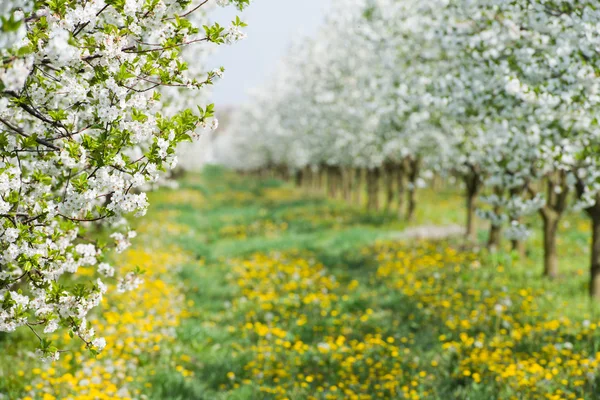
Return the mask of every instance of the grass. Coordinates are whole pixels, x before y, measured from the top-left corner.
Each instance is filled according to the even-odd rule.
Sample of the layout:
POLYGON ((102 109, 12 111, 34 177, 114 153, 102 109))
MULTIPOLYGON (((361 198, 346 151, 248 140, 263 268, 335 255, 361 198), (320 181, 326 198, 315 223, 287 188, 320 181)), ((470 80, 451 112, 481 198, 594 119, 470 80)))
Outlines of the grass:
MULTIPOLYGON (((207 197, 200 210, 197 204, 171 204, 166 197, 168 193, 154 194, 154 202, 159 203, 158 207, 178 211, 177 221, 188 225, 198 234, 183 241, 185 248, 198 253, 208 259, 241 256, 261 251, 293 249, 306 249, 318 253, 323 251, 341 254, 387 237, 392 237, 406 228, 407 224, 396 217, 397 209, 375 214, 365 212, 362 207, 352 206, 340 201, 327 200, 319 194, 299 192, 275 179, 262 181, 234 175, 211 167, 201 175, 187 177, 182 183, 181 189, 198 191, 207 197), (289 224, 286 229, 271 232, 257 231, 242 237, 230 237, 219 230, 233 226, 243 229, 258 221, 289 224), (276 199, 262 196, 266 190, 277 195, 279 189, 288 198, 276 199)), ((560 258, 560 277, 553 282, 537 278, 542 274, 543 248, 540 219, 536 214, 526 221, 533 233, 527 242, 527 257, 520 257, 510 253, 507 243, 503 252, 490 258, 491 263, 510 263, 508 270, 516 280, 529 280, 531 285, 537 285, 551 291, 556 290, 558 297, 588 304, 586 289, 590 240, 590 224, 585 216, 577 213, 567 214, 560 225, 558 241, 558 251, 560 258)), ((447 188, 437 189, 420 189, 418 207, 413 225, 464 225, 464 200, 460 191, 447 188)), ((487 223, 480 219, 477 224, 479 241, 483 245, 487 236, 487 223)))
MULTIPOLYGON (((450 336, 458 331, 446 329, 444 319, 431 314, 443 301, 453 301, 436 292, 436 301, 405 292, 377 274, 382 268, 381 258, 405 251, 415 245, 395 244, 384 251, 372 253, 374 243, 385 241, 408 226, 396 218, 396 210, 374 214, 338 201, 327 200, 317 194, 307 194, 276 180, 260 180, 239 176, 217 169, 210 169, 200 176, 189 176, 182 182, 181 190, 202 193, 203 199, 196 204, 169 202, 170 191, 157 193, 152 200, 161 208, 178 212, 177 221, 190 227, 194 235, 171 239, 204 261, 204 268, 190 267, 183 271, 181 278, 188 288, 188 296, 196 303, 195 317, 187 321, 180 330, 180 338, 196 360, 190 367, 195 373, 194 379, 184 383, 160 376, 164 391, 154 393, 154 398, 161 398, 161 393, 177 393, 182 398, 223 399, 286 398, 354 398, 338 387, 333 392, 328 383, 347 380, 329 369, 332 376, 312 377, 308 372, 325 368, 303 359, 303 354, 278 355, 271 363, 261 361, 261 351, 277 351, 278 346, 253 331, 247 332, 243 324, 265 321, 271 311, 260 310, 262 300, 240 304, 245 292, 237 279, 250 279, 252 275, 236 273, 236 268, 242 263, 275 264, 273 274, 290 263, 312 260, 343 286, 355 281, 359 289, 351 291, 340 290, 338 304, 332 309, 338 315, 344 315, 352 331, 349 335, 367 346, 373 335, 407 341, 397 349, 427 361, 415 364, 408 361, 390 364, 389 349, 371 348, 385 369, 395 371, 395 378, 410 390, 386 391, 372 383, 383 376, 362 377, 371 383, 364 388, 373 398, 461 398, 468 399, 518 398, 566 398, 566 393, 576 396, 577 390, 562 393, 560 384, 548 392, 559 397, 543 397, 539 391, 528 392, 533 397, 521 397, 518 386, 490 384, 483 378, 478 382, 462 374, 460 363, 469 357, 438 359, 443 350, 439 335, 444 332, 450 336), (277 379, 276 371, 287 363, 299 364, 290 368, 296 375, 277 379), (441 374, 431 363, 443 365, 447 370, 441 374), (308 377, 321 383, 317 386, 307 381, 308 377), (360 319, 370 312, 366 322, 360 319)), ((581 215, 568 215, 562 225, 558 248, 561 259, 561 277, 556 281, 541 279, 541 236, 536 232, 529 242, 527 257, 521 258, 507 251, 491 255, 483 251, 469 252, 484 268, 453 274, 454 284, 466 293, 474 287, 501 293, 517 293, 521 290, 539 294, 535 300, 536 311, 521 317, 533 323, 567 317, 578 323, 597 317, 596 307, 588 301, 585 290, 589 225, 581 215)), ((424 190, 420 192, 415 225, 446 225, 462 223, 464 208, 460 192, 448 189, 440 191, 424 190)), ((326 336, 314 332, 344 333, 337 318, 315 314, 303 330, 296 323, 303 311, 279 316, 280 325, 286 325, 284 339, 306 344, 311 352, 326 336)), ((455 238, 436 247, 441 254, 447 248, 461 248, 462 242, 455 238)), ((479 221, 479 236, 483 243, 486 233, 485 222, 479 221)), ((257 279, 256 285, 266 285, 266 293, 279 288, 257 279)), ((573 334, 566 327, 556 338, 573 334)), ((533 217, 529 224, 537 228, 540 223, 533 217)), ((268 307, 282 307, 275 299, 268 307)), ((410 262, 422 262, 424 257, 419 256, 410 262)), ((318 362, 332 362, 326 356, 318 362)), ((286 291, 277 294, 281 297, 289 295, 286 291)))
MULTIPOLYGON (((534 216, 528 222, 536 232, 527 244, 527 257, 520 257, 505 249, 492 255, 476 246, 465 250, 460 237, 440 242, 399 242, 393 238, 410 226, 397 218, 397 209, 372 214, 356 206, 297 189, 279 180, 244 177, 216 168, 207 168, 203 173, 184 176, 177 190, 163 189, 151 194, 151 209, 142 228, 142 239, 168 260, 170 251, 182 252, 181 268, 169 270, 173 293, 184 293, 186 306, 173 341, 160 345, 161 350, 141 360, 133 351, 128 362, 140 371, 134 378, 140 395, 152 399, 424 399, 599 399, 600 331, 597 308, 586 296, 589 237, 589 222, 579 214, 566 215, 560 229, 561 276, 555 281, 543 280, 540 223, 534 216)), ((459 190, 449 187, 420 190, 415 225, 463 225, 465 203, 459 190)), ((9 349, 31 340, 25 334, 0 342, 0 364, 10 365, 16 357, 9 349)), ((18 398, 23 383, 0 369, 0 376, 10 376, 0 387, 18 398)), ((484 221, 478 221, 478 238, 484 244, 487 227, 484 221)), ((153 261, 162 272, 160 259, 153 261)))

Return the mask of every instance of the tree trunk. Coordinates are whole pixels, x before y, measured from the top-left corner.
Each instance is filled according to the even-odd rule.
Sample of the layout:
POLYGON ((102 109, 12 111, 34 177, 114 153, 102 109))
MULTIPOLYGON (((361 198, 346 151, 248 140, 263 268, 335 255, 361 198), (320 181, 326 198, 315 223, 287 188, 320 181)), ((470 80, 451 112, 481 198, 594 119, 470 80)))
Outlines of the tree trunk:
POLYGON ((367 188, 368 194, 367 207, 369 211, 379 211, 379 188, 380 168, 372 168, 367 171, 367 188))
POLYGON ((411 223, 414 219, 416 208, 416 188, 412 187, 409 190, 408 204, 407 215, 407 221, 411 223))
POLYGON ((333 198, 341 198, 343 195, 343 182, 342 171, 341 167, 337 166, 333 166, 335 167, 332 167, 333 181, 334 189, 333 198))
POLYGON ((600 205, 596 204, 593 208, 595 209, 592 218, 592 236, 591 259, 590 272, 589 293, 592 298, 596 300, 600 300, 600 205))
POLYGON ((398 218, 401 219, 403 218, 403 214, 405 202, 406 186, 406 161, 398 165, 397 172, 397 192, 398 218))
POLYGON ((556 239, 559 222, 560 219, 558 214, 548 208, 544 208, 541 212, 543 222, 544 246, 544 276, 554 279, 558 276, 558 257, 556 243, 556 239))
POLYGON ((332 199, 336 197, 337 193, 337 186, 336 182, 337 178, 336 174, 335 167, 331 166, 327 166, 326 168, 327 172, 327 178, 328 196, 332 199))
MULTIPOLYGON (((547 176, 545 181, 547 194, 546 197, 546 204, 540 211, 543 222, 544 236, 544 276, 551 278, 557 278, 559 271, 558 257, 556 245, 556 239, 559 223, 563 213, 566 209, 569 192, 569 186, 567 183, 567 175, 565 171, 555 171, 547 176), (557 191, 556 187, 560 187, 561 191, 557 191)), ((536 195, 535 190, 529 185, 529 191, 531 195, 536 195)))
POLYGON ((316 192, 321 193, 323 194, 326 177, 326 167, 322 165, 321 164, 316 172, 315 187, 316 192))
MULTIPOLYGON (((517 253, 520 257, 525 257, 526 253, 526 244, 525 240, 511 239, 511 249, 512 251, 517 253)), ((514 218, 516 219, 511 219, 519 224, 521 224, 521 218, 514 218)))
POLYGON ((350 203, 351 201, 352 187, 352 169, 348 167, 344 167, 341 171, 342 177, 342 186, 343 198, 346 202, 350 203))
POLYGON ((492 222, 491 221, 488 240, 487 246, 489 250, 494 251, 498 250, 500 248, 501 240, 501 229, 502 229, 501 225, 496 225, 492 222))
MULTIPOLYGON (((511 250, 515 252, 520 256, 523 257, 526 255, 526 244, 524 240, 511 239, 511 250)), ((525 187, 520 187, 518 188, 514 188, 510 190, 511 197, 522 196, 525 189, 525 187)), ((522 219, 518 216, 511 216, 511 221, 515 221, 520 224, 522 219)))
POLYGON ((304 176, 304 171, 301 169, 297 169, 294 174, 295 178, 295 185, 298 189, 299 188, 303 186, 304 176))
POLYGON ((385 212, 389 211, 392 207, 394 199, 395 179, 395 173, 396 169, 393 163, 385 163, 385 178, 384 189, 386 194, 385 205, 385 212))
POLYGON ((489 234, 488 243, 488 247, 491 251, 495 251, 499 249, 501 242, 501 226, 499 225, 497 226, 493 224, 491 224, 489 234))
POLYGON ((344 175, 342 167, 336 165, 335 169, 336 179, 337 189, 336 193, 337 195, 340 199, 344 199, 344 175))
MULTIPOLYGON (((585 210, 592 222, 592 241, 591 246, 590 269, 589 292, 590 297, 596 301, 600 301, 600 194, 595 195, 595 204, 585 210)), ((578 194, 580 198, 584 192, 583 186, 579 182, 577 186, 578 194)))
POLYGON ((475 217, 476 213, 476 199, 481 187, 481 182, 479 174, 473 170, 471 173, 465 176, 466 196, 466 206, 467 210, 465 239, 469 242, 474 242, 477 240, 476 223, 475 217))
POLYGON ((314 176, 313 171, 310 166, 306 166, 303 170, 303 183, 302 181, 303 186, 306 191, 310 191, 312 189, 314 176))
POLYGON ((409 181, 408 205, 407 214, 407 222, 413 222, 416 209, 416 201, 417 181, 419 174, 420 162, 419 158, 410 161, 410 170, 408 175, 409 181))
POLYGON ((354 182, 353 186, 354 198, 353 200, 355 205, 362 206, 363 193, 364 187, 364 169, 360 168, 356 168, 354 171, 354 177, 353 175, 354 182))
POLYGON ((325 169, 326 187, 326 192, 328 197, 332 197, 333 188, 332 184, 332 180, 331 167, 326 165, 325 169))
MULTIPOLYGON (((500 249, 501 242, 502 224, 495 225, 492 220, 490 228, 487 247, 491 251, 496 251, 500 249)), ((494 192, 499 198, 503 198, 503 190, 499 187, 495 187, 494 192)), ((501 207, 497 205, 494 207, 493 211, 496 216, 500 215, 501 211, 501 207)))
POLYGON ((525 257, 527 252, 526 249, 526 243, 524 240, 520 240, 512 239, 511 242, 511 250, 515 252, 521 257, 525 257))
POLYGON ((356 172, 355 168, 351 167, 347 167, 345 171, 347 180, 348 196, 347 200, 348 204, 352 204, 354 202, 354 198, 356 187, 356 172))
POLYGON ((476 242, 476 227, 475 223, 476 205, 475 198, 476 200, 476 194, 469 192, 467 195, 466 204, 467 202, 467 213, 466 230, 465 237, 468 242, 476 242))
MULTIPOLYGON (((590 261, 590 269, 589 294, 592 299, 596 301, 600 301, 600 194, 596 194, 595 199, 595 203, 590 207, 585 210, 592 223, 592 235, 590 261)), ((578 180, 576 184, 577 197, 580 198, 585 194, 585 186, 582 181, 578 180)))
POLYGON ((274 178, 280 180, 286 181, 286 178, 285 167, 280 165, 276 165, 273 170, 274 174, 274 178))

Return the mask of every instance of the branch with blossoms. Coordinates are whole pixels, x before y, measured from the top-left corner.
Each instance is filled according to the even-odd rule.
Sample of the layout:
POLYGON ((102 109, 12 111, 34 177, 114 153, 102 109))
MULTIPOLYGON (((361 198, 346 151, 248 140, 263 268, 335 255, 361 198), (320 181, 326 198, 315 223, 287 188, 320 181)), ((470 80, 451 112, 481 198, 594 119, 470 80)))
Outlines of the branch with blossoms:
POLYGON ((0 45, 0 331, 12 332, 22 327, 31 331, 40 342, 39 351, 43 359, 57 359, 60 353, 45 336, 61 328, 68 329, 73 337, 77 336, 94 355, 105 346, 104 340, 96 336, 86 317, 100 302, 106 290, 104 279, 116 279, 120 291, 134 290, 141 282, 142 270, 119 271, 105 261, 108 250, 123 252, 136 234, 121 222, 130 216, 143 216, 149 203, 143 188, 177 165, 176 149, 178 144, 198 138, 200 129, 217 125, 213 105, 195 104, 206 89, 222 76, 223 69, 205 71, 202 61, 209 52, 207 43, 218 44, 233 43, 245 37, 242 21, 237 17, 228 28, 207 21, 207 11, 214 4, 244 9, 250 0, 163 0, 122 2, 109 0, 50 0, 32 3, 12 0, 3 8, 0 45), (102 244, 90 238, 85 231, 98 223, 108 230, 112 243, 102 244), (85 266, 96 268, 99 279, 89 282, 79 276, 78 269, 85 266))

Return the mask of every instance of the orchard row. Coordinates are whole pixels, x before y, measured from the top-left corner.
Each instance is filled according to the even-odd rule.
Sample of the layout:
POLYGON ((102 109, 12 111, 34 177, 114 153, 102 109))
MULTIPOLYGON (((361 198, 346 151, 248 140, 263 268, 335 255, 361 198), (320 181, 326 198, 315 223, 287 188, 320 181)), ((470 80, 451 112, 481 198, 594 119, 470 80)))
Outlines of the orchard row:
POLYGON ((283 169, 296 173, 326 172, 330 182, 353 186, 357 169, 364 169, 370 193, 378 193, 379 176, 389 176, 386 191, 408 192, 408 217, 419 203, 414 190, 428 174, 457 180, 464 191, 466 208, 466 235, 470 240, 475 236, 474 216, 478 213, 490 222, 489 247, 498 247, 503 236, 517 245, 531 234, 524 217, 538 213, 543 222, 544 246, 544 273, 551 278, 558 276, 557 231, 560 220, 569 209, 585 211, 592 222, 592 248, 590 264, 590 296, 600 299, 600 106, 600 12, 595 1, 501 0, 344 0, 336 3, 317 35, 298 42, 269 81, 235 117, 233 133, 218 137, 215 152, 218 162, 240 170, 283 169))

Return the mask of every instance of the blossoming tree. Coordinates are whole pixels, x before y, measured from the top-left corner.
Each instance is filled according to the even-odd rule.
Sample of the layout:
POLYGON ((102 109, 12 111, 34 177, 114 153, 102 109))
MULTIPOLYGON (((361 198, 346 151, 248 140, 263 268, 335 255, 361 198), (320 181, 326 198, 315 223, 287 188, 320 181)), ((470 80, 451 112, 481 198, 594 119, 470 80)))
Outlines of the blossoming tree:
MULTIPOLYGON (((231 43, 243 38, 242 23, 238 18, 227 28, 207 22, 206 11, 210 1, 182 0, 49 0, 35 2, 3 1, 0 10, 2 34, 0 46, 0 331, 10 332, 25 326, 39 338, 41 356, 55 360, 60 353, 44 335, 63 327, 83 340, 92 353, 103 349, 105 342, 96 336, 85 316, 98 304, 107 288, 101 279, 90 282, 78 278, 77 269, 92 265, 102 276, 119 278, 118 289, 124 291, 134 289, 140 282, 142 270, 117 271, 105 261, 106 249, 124 250, 135 233, 124 222, 124 216, 144 214, 148 203, 142 187, 176 165, 175 149, 178 143, 195 138, 199 128, 216 124, 212 105, 188 107, 174 106, 174 98, 184 95, 187 100, 201 93, 222 74, 222 69, 203 71, 185 60, 202 58, 204 43, 231 43), (100 222, 111 228, 110 240, 102 243, 89 236, 87 227, 100 222)), ((219 4, 244 8, 250 0, 217 0, 219 4)))
MULTIPOLYGON (((268 117, 270 129, 260 134, 262 146, 269 146, 268 158, 296 170, 304 165, 334 171, 327 181, 336 183, 338 168, 366 168, 371 207, 376 209, 382 168, 389 199, 394 180, 387 179, 396 174, 396 191, 403 192, 410 176, 408 216, 414 212, 415 187, 422 168, 459 178, 464 183, 467 209, 467 238, 475 239, 475 210, 479 199, 479 214, 490 222, 488 246, 498 249, 502 233, 512 241, 513 248, 520 251, 530 229, 524 222, 527 216, 538 213, 542 219, 544 242, 544 275, 558 276, 557 232, 561 217, 569 207, 585 210, 593 223, 590 275, 590 295, 600 297, 600 191, 597 149, 598 125, 598 29, 600 12, 594 2, 465 0, 436 1, 350 0, 338 3, 316 38, 304 40, 285 62, 283 69, 261 95, 266 113, 242 112, 235 137, 245 137, 247 126, 262 127, 268 117), (302 154, 301 162, 293 161, 295 154, 302 154)), ((237 161, 250 157, 254 134, 247 134, 247 145, 237 161)))

